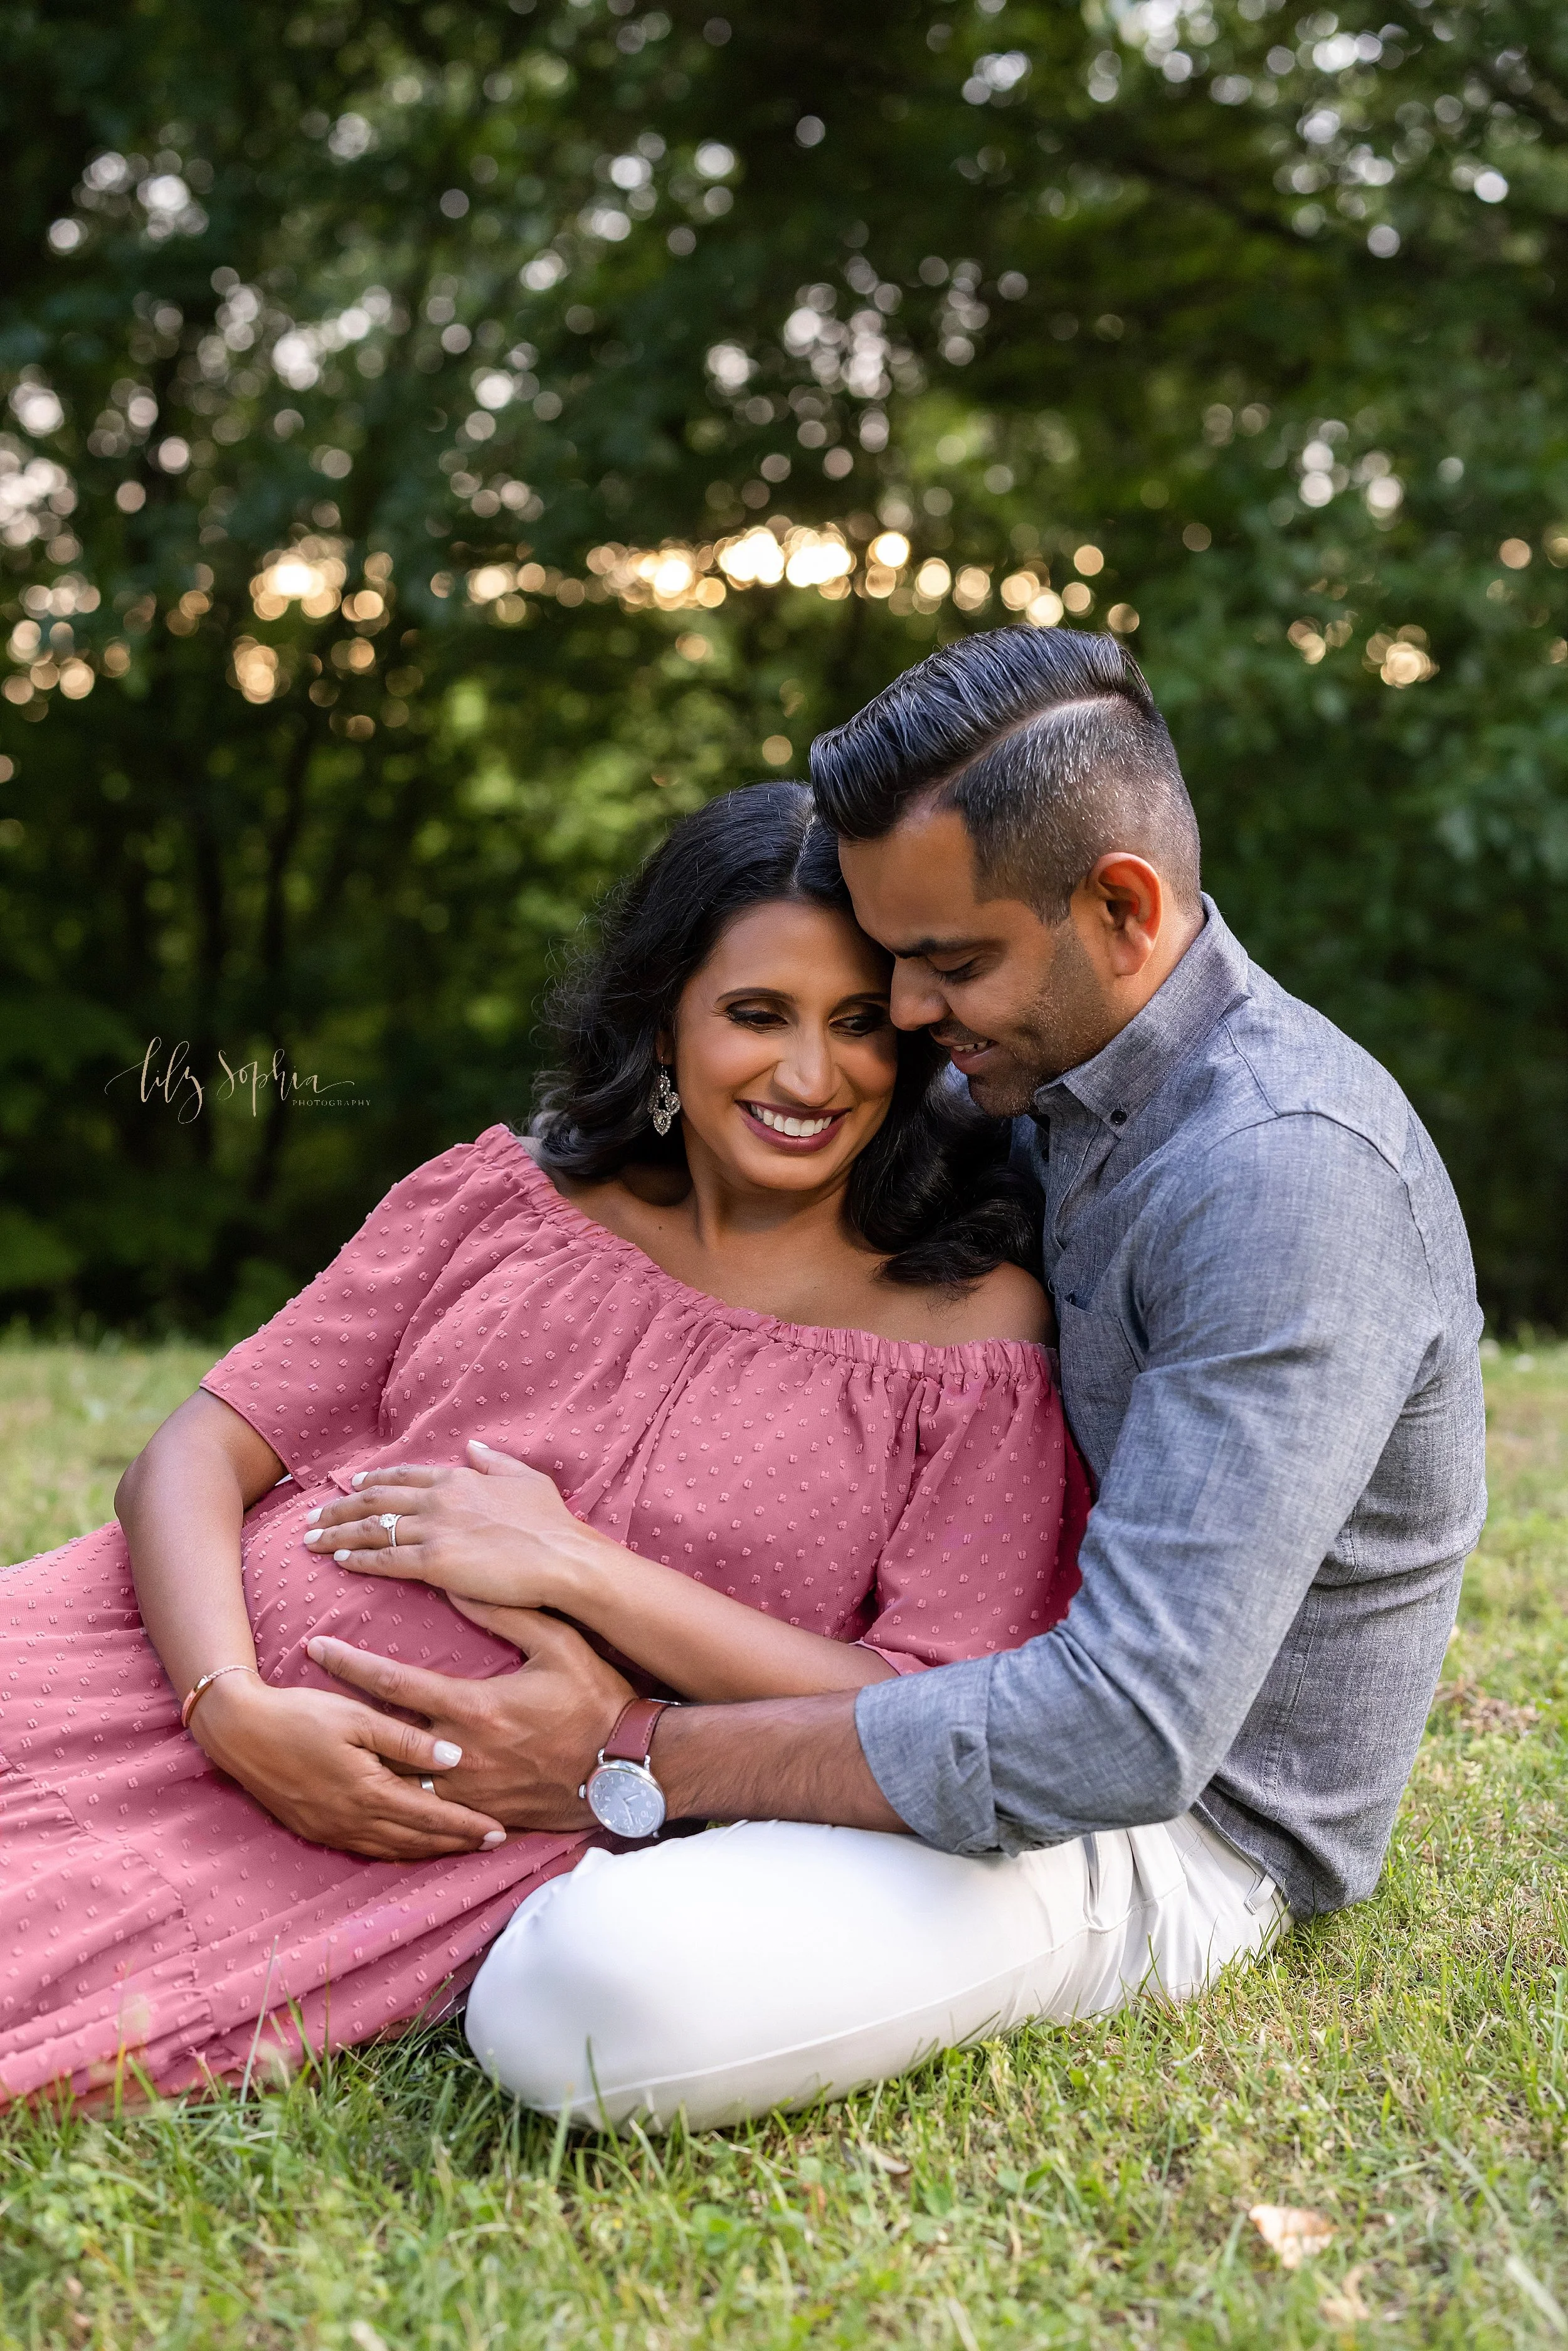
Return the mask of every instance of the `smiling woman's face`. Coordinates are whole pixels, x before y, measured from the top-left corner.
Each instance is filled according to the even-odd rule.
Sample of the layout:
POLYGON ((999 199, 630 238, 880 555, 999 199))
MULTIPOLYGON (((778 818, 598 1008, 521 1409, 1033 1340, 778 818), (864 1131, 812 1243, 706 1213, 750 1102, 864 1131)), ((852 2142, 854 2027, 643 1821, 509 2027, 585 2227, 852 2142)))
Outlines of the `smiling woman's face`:
POLYGON ((845 914, 815 905, 784 902, 761 904, 733 920, 682 994, 676 1015, 674 1060, 689 1162, 695 1165, 705 1153, 716 1173, 758 1189, 815 1192, 840 1180, 887 1116, 897 1072, 897 1039, 888 1015, 891 961, 845 914))

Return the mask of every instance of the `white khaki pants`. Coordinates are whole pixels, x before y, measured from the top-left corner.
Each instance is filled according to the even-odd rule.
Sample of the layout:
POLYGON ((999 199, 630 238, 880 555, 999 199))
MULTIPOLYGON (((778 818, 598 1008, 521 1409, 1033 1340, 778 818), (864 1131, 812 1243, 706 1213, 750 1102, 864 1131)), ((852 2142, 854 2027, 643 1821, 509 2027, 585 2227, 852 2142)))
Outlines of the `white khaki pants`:
POLYGON ((693 2126, 725 2125, 895 2075, 936 2052, 1040 2019, 1061 2022, 1114 2011, 1145 1989, 1176 2000, 1198 1991, 1232 1959, 1256 1954, 1290 1922, 1272 1880, 1190 1813, 1167 1824, 1107 1833, 1014 1857, 957 1858, 899 1835, 789 1823, 742 1823, 614 1856, 598 1849, 525 1901, 487 1956, 470 1991, 465 2026, 479 2063, 530 2107, 609 2128, 634 2116, 649 2128, 666 2128, 681 2110, 693 2126))

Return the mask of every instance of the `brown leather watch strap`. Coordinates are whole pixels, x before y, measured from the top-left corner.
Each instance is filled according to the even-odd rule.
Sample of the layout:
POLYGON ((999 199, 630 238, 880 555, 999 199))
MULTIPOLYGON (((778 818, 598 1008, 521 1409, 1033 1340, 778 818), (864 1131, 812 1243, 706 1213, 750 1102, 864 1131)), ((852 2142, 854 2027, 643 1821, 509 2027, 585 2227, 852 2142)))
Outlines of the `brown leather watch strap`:
POLYGON ((633 1761, 646 1766, 657 1721, 671 1702, 641 1697, 624 1706, 601 1751, 604 1760, 633 1761))

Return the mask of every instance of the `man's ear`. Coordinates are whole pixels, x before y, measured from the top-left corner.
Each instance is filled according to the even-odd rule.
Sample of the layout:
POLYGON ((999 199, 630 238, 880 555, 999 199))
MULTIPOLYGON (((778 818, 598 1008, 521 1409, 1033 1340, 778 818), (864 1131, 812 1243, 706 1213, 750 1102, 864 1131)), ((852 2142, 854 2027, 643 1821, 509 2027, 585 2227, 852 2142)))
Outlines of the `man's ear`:
POLYGON ((1142 971, 1156 950, 1170 911, 1169 894, 1156 868, 1134 852, 1115 851, 1098 859, 1081 886, 1087 899, 1087 909, 1116 978, 1131 978, 1142 971))

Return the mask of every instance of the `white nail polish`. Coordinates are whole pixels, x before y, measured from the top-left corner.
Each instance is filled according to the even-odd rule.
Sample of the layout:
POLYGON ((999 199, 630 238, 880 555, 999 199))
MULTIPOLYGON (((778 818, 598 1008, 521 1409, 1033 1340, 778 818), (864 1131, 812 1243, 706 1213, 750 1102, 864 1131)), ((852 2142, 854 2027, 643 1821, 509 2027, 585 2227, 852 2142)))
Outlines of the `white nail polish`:
POLYGON ((334 1551, 333 1556, 336 1563, 343 1563, 350 1559, 350 1553, 347 1549, 334 1551))
POLYGON ((350 1484, 356 1489, 363 1486, 367 1481, 369 1473, 354 1473, 350 1484))
POLYGON ((461 1761, 463 1751, 461 1747, 448 1740, 439 1740, 434 1742, 433 1752, 434 1763, 444 1768, 455 1767, 461 1761))
POLYGON ((307 1523, 313 1528, 322 1516, 322 1510, 320 1506, 311 1509, 308 1513, 307 1523))
POLYGON ((483 1847, 494 1848, 506 1841, 506 1832, 502 1830, 494 1830, 486 1834, 482 1841, 483 1847))

